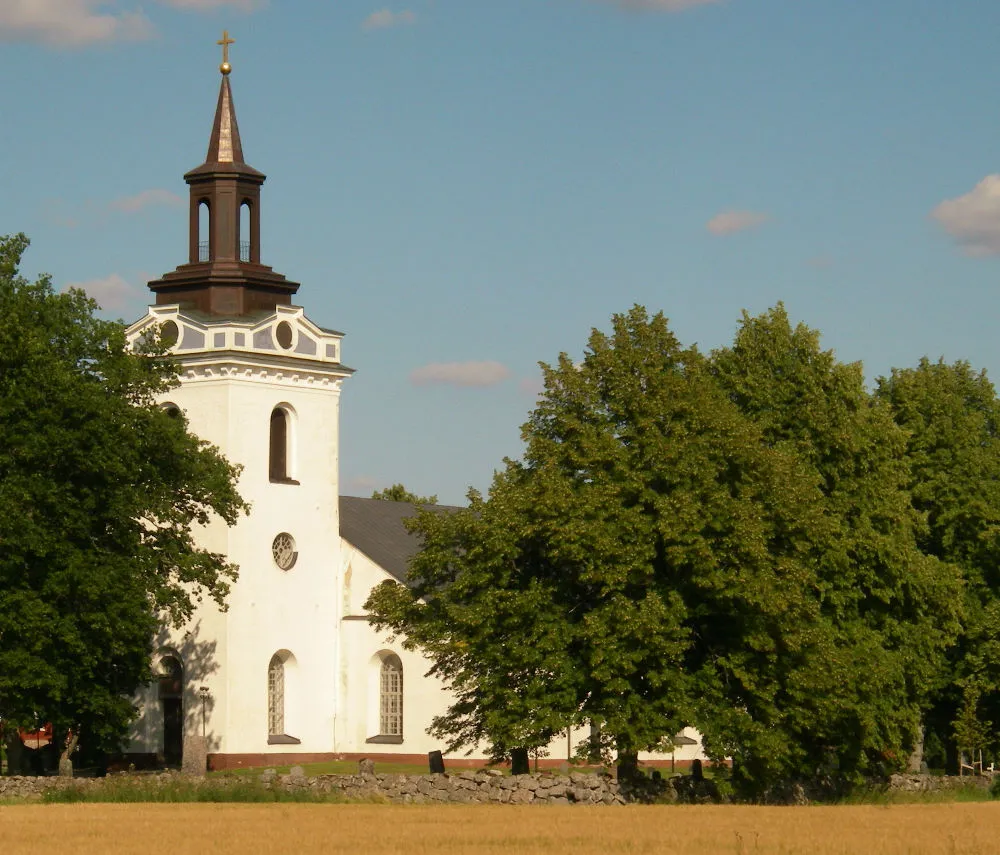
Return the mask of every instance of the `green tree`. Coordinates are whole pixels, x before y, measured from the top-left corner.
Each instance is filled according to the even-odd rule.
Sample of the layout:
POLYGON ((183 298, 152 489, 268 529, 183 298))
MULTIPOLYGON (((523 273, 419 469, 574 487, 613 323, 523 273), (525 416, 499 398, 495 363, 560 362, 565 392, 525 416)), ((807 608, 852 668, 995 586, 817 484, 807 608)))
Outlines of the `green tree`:
POLYGON ((471 492, 469 509, 450 515, 420 513, 413 525, 426 543, 411 565, 412 588, 381 586, 366 603, 377 626, 406 634, 406 645, 423 649, 434 662, 433 670, 456 691, 457 701, 432 727, 453 749, 487 739, 498 755, 543 744, 566 725, 594 722, 625 765, 641 750, 657 747, 685 724, 710 724, 715 752, 756 758, 757 774, 775 776, 797 766, 800 748, 785 738, 788 713, 818 671, 830 646, 814 594, 817 532, 827 528, 819 490, 795 455, 766 445, 757 426, 722 394, 698 350, 681 346, 662 317, 638 308, 614 317, 612 333, 593 332, 582 364, 562 354, 555 366, 543 366, 545 391, 523 430, 526 453, 497 474, 487 499, 471 492))
POLYGON ((956 718, 952 723, 954 736, 959 754, 966 757, 970 765, 976 762, 978 753, 992 740, 992 722, 981 720, 979 713, 981 691, 980 686, 973 680, 968 680, 962 688, 962 702, 956 718))
POLYGON ((373 492, 371 498, 381 500, 433 505, 437 504, 437 496, 421 497, 407 490, 403 484, 398 483, 386 488, 373 492))
MULTIPOLYGON (((909 490, 914 508, 926 517, 927 525, 919 532, 919 545, 923 552, 960 567, 965 587, 960 598, 964 613, 964 627, 942 671, 941 686, 927 720, 929 729, 943 739, 951 738, 952 724, 966 703, 964 687, 974 684, 982 690, 981 706, 993 720, 1000 720, 1000 401, 985 372, 973 370, 967 362, 932 362, 925 358, 915 368, 895 369, 878 383, 878 396, 890 406, 897 423, 908 433, 907 449, 910 468, 909 490)), ((996 745, 994 736, 985 745, 996 745)))
POLYGON ((893 420, 891 410, 866 390, 861 364, 841 364, 830 350, 821 350, 818 333, 801 324, 793 328, 782 304, 756 318, 745 314, 732 346, 713 353, 712 371, 730 399, 759 426, 769 446, 794 453, 821 487, 825 517, 833 528, 817 532, 818 603, 832 633, 831 657, 821 665, 825 679, 812 687, 813 698, 801 697, 793 734, 807 760, 801 772, 808 773, 834 761, 839 774, 849 778, 901 763, 918 739, 921 717, 939 683, 945 652, 958 635, 959 579, 953 567, 921 552, 917 539, 926 531, 922 516, 910 506, 907 434, 893 420))
POLYGON ((231 525, 246 507, 234 488, 237 471, 215 450, 188 433, 183 418, 157 407, 156 397, 176 384, 176 370, 153 341, 142 356, 128 350, 122 325, 94 317, 95 303, 78 290, 55 294, 48 276, 31 283, 17 272, 28 239, 21 235, 0 239, 0 494, 0 716, 8 725, 31 725, 50 720, 61 735, 71 728, 89 749, 116 749, 135 711, 131 697, 149 677, 153 634, 163 620, 179 625, 191 615, 196 601, 206 595, 222 607, 238 568, 193 544, 191 529, 218 517, 231 525))

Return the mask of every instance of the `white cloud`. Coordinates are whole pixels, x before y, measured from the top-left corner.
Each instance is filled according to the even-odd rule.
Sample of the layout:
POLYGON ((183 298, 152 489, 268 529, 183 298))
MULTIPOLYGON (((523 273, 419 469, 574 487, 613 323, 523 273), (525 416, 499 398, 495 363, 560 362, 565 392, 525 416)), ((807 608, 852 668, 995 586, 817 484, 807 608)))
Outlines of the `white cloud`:
POLYGON ((114 4, 101 0, 1 0, 0 5, 0 42, 35 42, 62 47, 117 41, 132 41, 150 38, 153 32, 152 24, 141 11, 114 11, 108 8, 114 4))
POLYGON ((935 207, 931 214, 946 232, 953 237, 966 253, 979 256, 1000 254, 1000 175, 994 174, 984 178, 970 192, 956 198, 943 201, 935 207))
POLYGON ((742 210, 728 210, 719 213, 707 222, 706 227, 708 231, 714 235, 723 236, 757 228, 769 220, 769 216, 762 212, 742 210))
POLYGON ((99 303, 102 309, 109 311, 118 311, 125 307, 138 296, 137 290, 118 274, 114 273, 104 278, 78 282, 67 283, 65 289, 75 288, 85 291, 88 295, 99 303))
POLYGON ((160 205, 178 206, 183 202, 182 198, 173 192, 163 189, 155 188, 142 191, 136 195, 118 198, 109 203, 109 208, 113 211, 124 213, 137 213, 149 207, 160 205))
POLYGON ((362 29, 367 30, 382 29, 408 25, 412 25, 416 23, 416 14, 409 10, 405 10, 398 12, 393 12, 387 9, 384 9, 371 13, 362 23, 362 29))
POLYGON ((629 11, 646 11, 675 13, 699 6, 714 5, 723 0, 602 0, 602 2, 609 3, 629 11))
POLYGON ((510 376, 510 370, 501 363, 493 361, 467 361, 467 362, 433 363, 417 368, 410 373, 409 378, 414 385, 452 385, 458 387, 487 387, 499 384, 510 376))
MULTIPOLYGON (((110 42, 147 40, 154 35, 154 26, 140 8, 132 10, 120 10, 118 0, 0 0, 0 42, 33 42, 55 47, 75 47, 110 42)), ((183 11, 206 11, 228 7, 245 12, 252 12, 267 5, 268 0, 156 0, 161 4, 183 11)))

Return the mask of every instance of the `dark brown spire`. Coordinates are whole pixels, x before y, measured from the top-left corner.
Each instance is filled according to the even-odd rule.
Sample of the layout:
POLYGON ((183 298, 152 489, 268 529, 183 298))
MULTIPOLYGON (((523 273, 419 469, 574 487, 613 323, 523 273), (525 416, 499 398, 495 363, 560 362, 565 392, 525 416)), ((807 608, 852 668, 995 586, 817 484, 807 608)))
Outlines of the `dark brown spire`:
POLYGON ((159 305, 177 303, 215 315, 240 316, 255 312, 272 310, 276 305, 288 305, 299 286, 260 262, 260 191, 267 176, 245 164, 229 78, 228 46, 226 33, 223 43, 226 53, 220 70, 223 76, 206 162, 184 175, 190 188, 189 235, 189 261, 149 285, 159 305))
POLYGON ((205 163, 229 163, 245 165, 235 109, 228 75, 223 75, 221 83, 216 114, 205 163))

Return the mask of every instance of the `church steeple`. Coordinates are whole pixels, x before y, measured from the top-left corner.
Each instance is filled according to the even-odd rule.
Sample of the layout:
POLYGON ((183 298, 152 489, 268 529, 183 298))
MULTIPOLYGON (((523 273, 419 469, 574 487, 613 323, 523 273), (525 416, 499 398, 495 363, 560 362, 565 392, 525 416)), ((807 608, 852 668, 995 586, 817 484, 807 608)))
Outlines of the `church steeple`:
POLYGON ((245 163, 230 81, 229 45, 233 42, 225 32, 220 43, 223 47, 222 77, 215 116, 205 162, 183 176, 190 188, 188 263, 148 285, 156 294, 156 304, 178 303, 213 315, 238 316, 272 309, 277 305, 287 305, 299 286, 260 263, 260 193, 266 176, 245 163))

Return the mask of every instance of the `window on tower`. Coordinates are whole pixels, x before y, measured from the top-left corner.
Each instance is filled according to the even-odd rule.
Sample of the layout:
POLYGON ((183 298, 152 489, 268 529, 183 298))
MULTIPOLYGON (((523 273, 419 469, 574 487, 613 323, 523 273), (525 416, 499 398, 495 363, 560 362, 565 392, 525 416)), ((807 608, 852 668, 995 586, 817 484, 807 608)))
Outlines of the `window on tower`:
POLYGON ((249 200, 244 200, 240 206, 239 229, 239 261, 244 262, 250 262, 253 260, 252 249, 252 227, 251 223, 252 213, 251 204, 249 200))
POLYGON ((273 483, 297 484, 298 482, 292 478, 290 454, 291 442, 291 413, 283 406, 273 408, 270 417, 269 440, 269 480, 273 483))

